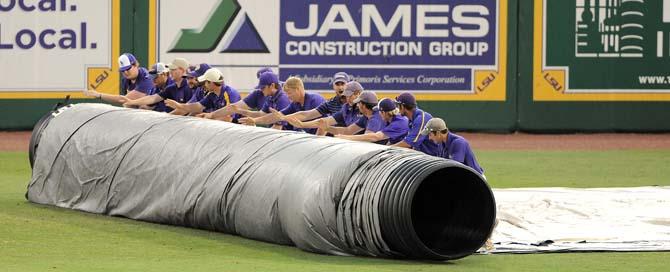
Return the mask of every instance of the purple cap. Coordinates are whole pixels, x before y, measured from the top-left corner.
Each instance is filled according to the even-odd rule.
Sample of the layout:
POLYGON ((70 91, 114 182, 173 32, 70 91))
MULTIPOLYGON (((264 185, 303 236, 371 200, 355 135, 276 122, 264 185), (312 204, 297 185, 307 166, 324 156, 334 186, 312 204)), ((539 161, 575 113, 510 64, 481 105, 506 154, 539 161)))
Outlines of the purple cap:
POLYGON ((256 89, 261 89, 274 83, 279 85, 279 80, 277 74, 276 74, 272 72, 266 72, 262 74, 261 74, 259 78, 259 82, 257 87, 256 85, 256 89))
POLYGON ((332 82, 333 86, 335 83, 341 82, 346 84, 347 83, 351 80, 349 80, 349 76, 347 73, 343 72, 337 72, 333 77, 332 82))
POLYGON ((133 54, 129 53, 124 53, 118 58, 119 66, 119 70, 120 72, 124 72, 130 69, 133 65, 137 63, 137 59, 136 58, 133 54))
POLYGON ((387 112, 395 110, 397 108, 396 105, 395 101, 392 100, 388 98, 383 98, 378 104, 375 108, 374 106, 374 110, 382 111, 383 112, 387 112))
POLYGON ((183 77, 194 77, 196 78, 201 76, 205 74, 205 72, 211 68, 213 68, 211 66, 205 63, 202 63, 194 67, 183 77))
POLYGON ((259 79, 262 74, 268 72, 273 72, 271 68, 267 67, 262 67, 264 68, 260 68, 257 72, 257 79, 259 79))
POLYGON ((416 105, 416 100, 414 96, 411 93, 407 92, 403 92, 405 93, 401 93, 397 98, 396 96, 396 101, 398 104, 405 105, 416 105))

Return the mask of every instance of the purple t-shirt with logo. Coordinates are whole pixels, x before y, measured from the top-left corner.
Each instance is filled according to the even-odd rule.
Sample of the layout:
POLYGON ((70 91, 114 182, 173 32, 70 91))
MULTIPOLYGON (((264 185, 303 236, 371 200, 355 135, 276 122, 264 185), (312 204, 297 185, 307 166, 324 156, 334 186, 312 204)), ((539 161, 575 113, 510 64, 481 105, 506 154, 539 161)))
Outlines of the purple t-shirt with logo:
POLYGON ((389 143, 394 144, 399 142, 403 140, 406 136, 409 130, 408 125, 408 120, 405 116, 395 115, 391 120, 385 127, 381 130, 383 134, 389 138, 389 143))
MULTIPOLYGON (((314 93, 306 92, 303 105, 296 102, 291 103, 285 108, 280 111, 285 115, 289 115, 301 111, 306 111, 314 109, 321 105, 325 100, 321 95, 314 93)), ((317 129, 304 129, 305 132, 312 134, 316 133, 317 129)), ((290 130, 297 130, 289 125, 285 125, 285 129, 290 130)))
POLYGON ((149 76, 148 71, 142 67, 138 67, 138 75, 134 83, 123 76, 122 83, 122 87, 126 92, 130 92, 134 90, 146 94, 148 94, 150 90, 154 87, 153 80, 149 76))

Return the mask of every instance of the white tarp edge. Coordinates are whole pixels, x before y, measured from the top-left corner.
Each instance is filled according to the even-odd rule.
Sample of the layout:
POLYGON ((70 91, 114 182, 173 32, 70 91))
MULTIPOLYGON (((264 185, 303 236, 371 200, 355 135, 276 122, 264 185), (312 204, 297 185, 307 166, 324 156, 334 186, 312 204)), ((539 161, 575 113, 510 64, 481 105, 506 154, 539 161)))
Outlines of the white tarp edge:
POLYGON ((493 247, 479 252, 502 253, 521 253, 579 251, 670 251, 670 187, 657 187, 582 189, 554 188, 499 189, 494 191, 498 209, 498 224, 491 237, 493 247))

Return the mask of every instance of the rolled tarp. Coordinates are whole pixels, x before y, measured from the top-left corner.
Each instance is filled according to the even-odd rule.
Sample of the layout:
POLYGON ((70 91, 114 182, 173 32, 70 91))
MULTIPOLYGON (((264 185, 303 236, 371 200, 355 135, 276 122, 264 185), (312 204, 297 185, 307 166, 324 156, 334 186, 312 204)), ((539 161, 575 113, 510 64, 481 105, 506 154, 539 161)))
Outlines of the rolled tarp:
POLYGON ((217 231, 284 245, 294 245, 304 250, 324 254, 443 260, 462 258, 477 251, 492 232, 496 214, 495 201, 491 190, 480 174, 460 163, 430 156, 410 150, 286 131, 244 126, 217 121, 94 104, 78 104, 67 106, 48 114, 33 130, 30 149, 33 172, 26 196, 31 202, 101 214, 125 217, 138 220, 217 231))

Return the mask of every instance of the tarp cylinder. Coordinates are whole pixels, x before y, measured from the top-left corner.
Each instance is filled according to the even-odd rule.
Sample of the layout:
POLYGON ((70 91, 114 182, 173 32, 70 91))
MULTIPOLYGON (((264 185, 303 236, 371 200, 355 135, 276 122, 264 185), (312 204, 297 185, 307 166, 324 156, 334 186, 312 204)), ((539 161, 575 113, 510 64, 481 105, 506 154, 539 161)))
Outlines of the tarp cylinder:
POLYGON ((244 126, 222 122, 114 107, 100 104, 77 104, 59 110, 34 128, 31 146, 33 174, 26 197, 32 202, 102 214, 121 216, 138 220, 218 231, 285 245, 294 245, 304 250, 325 254, 444 260, 461 258, 473 253, 483 245, 493 228, 496 212, 493 194, 481 175, 460 163, 430 156, 410 150, 299 133, 244 126))

